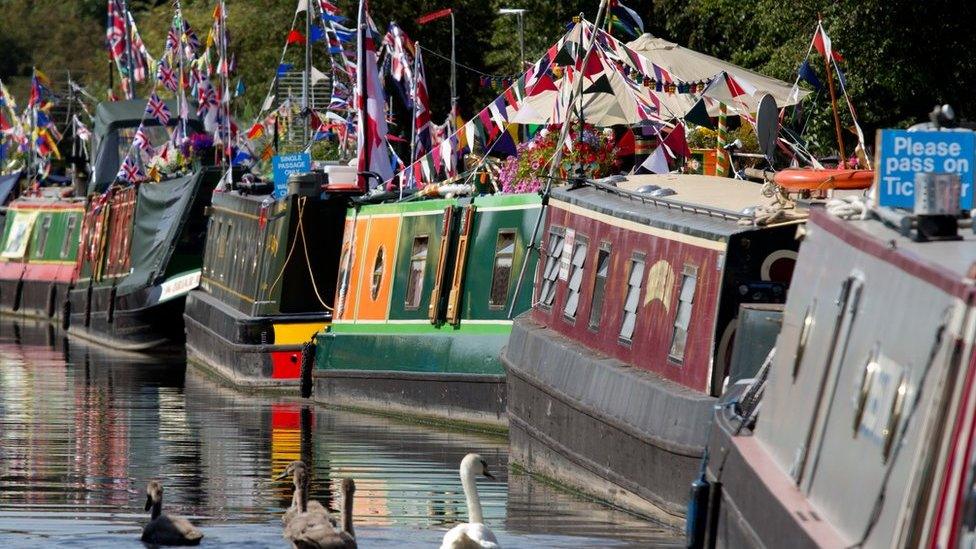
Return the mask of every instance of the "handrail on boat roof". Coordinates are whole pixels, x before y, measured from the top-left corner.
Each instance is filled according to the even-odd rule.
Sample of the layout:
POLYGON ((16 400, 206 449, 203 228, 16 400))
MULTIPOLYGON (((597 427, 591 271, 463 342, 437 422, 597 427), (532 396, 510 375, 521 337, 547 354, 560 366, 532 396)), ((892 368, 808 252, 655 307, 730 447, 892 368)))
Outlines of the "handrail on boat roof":
POLYGON ((593 180, 587 180, 586 184, 603 191, 646 204, 672 209, 676 209, 682 212, 708 216, 731 221, 738 221, 744 219, 752 219, 751 215, 737 212, 704 206, 694 205, 675 200, 649 196, 620 188, 593 180))

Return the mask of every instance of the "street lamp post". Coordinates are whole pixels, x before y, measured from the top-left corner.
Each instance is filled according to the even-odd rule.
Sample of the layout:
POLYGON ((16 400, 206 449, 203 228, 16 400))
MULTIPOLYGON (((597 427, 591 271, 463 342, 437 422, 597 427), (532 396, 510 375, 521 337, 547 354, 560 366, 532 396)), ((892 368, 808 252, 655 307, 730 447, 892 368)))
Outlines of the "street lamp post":
POLYGON ((519 8, 501 8, 498 13, 504 15, 516 15, 518 22, 519 41, 520 53, 520 59, 521 63, 519 69, 520 73, 524 69, 525 63, 524 34, 523 17, 527 9, 519 8))

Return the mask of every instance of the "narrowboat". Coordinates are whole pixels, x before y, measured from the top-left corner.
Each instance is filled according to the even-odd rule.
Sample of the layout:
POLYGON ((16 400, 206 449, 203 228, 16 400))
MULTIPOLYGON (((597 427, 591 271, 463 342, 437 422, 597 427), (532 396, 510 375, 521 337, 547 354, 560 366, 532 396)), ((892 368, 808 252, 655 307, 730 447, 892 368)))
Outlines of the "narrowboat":
MULTIPOLYGON (((714 413, 715 421, 709 438, 706 482, 711 488, 696 498, 696 547, 969 547, 976 539, 974 433, 976 377, 976 236, 970 228, 956 230, 957 220, 951 219, 952 234, 920 242, 918 232, 938 225, 914 215, 872 208, 868 219, 845 220, 825 212, 814 212, 808 223, 775 351, 756 379, 730 390, 714 413)), ((960 218, 958 224, 971 224, 971 219, 960 218)))
POLYGON ((304 346, 330 322, 348 198, 336 193, 322 195, 321 189, 275 200, 266 188, 258 192, 240 187, 228 192, 216 193, 213 197, 200 286, 189 294, 185 305, 186 345, 190 360, 238 386, 297 389, 304 346))
POLYGON ((85 198, 41 197, 16 198, 7 208, 2 236, 0 240, 0 309, 3 313, 54 321, 63 320, 68 290, 77 282, 79 239, 85 214, 85 198))
MULTIPOLYGON (((763 324, 776 323, 787 291, 797 251, 796 233, 802 214, 771 225, 756 225, 751 209, 762 204, 761 185, 707 175, 634 175, 614 186, 595 182, 552 190, 530 312, 517 317, 501 357, 507 370, 508 418, 512 461, 530 471, 622 507, 676 525, 683 520, 689 482, 699 468, 712 411, 732 369, 732 340, 756 331, 741 322, 747 309, 763 324)), ((762 349, 762 337, 747 337, 762 349)), ((750 371, 736 368, 735 375, 748 376, 750 371)))
MULTIPOLYGON (((182 314, 185 295, 199 283, 207 225, 205 211, 222 173, 217 166, 200 166, 190 173, 136 185, 121 185, 116 183, 119 166, 130 147, 137 127, 143 125, 152 145, 158 146, 170 137, 154 119, 145 117, 145 100, 102 102, 96 109, 94 134, 96 151, 88 193, 90 197, 82 223, 78 261, 78 279, 69 292, 65 307, 68 333, 118 349, 139 351, 174 342, 183 342, 182 314)), ((188 132, 202 131, 202 126, 197 118, 189 118, 188 132)), ((178 123, 175 117, 169 123, 178 123)))
POLYGON ((534 257, 527 252, 542 205, 539 194, 498 194, 359 205, 347 210, 333 320, 328 330, 316 337, 315 367, 312 373, 313 399, 327 404, 474 423, 495 428, 505 425, 505 373, 497 355, 511 331, 510 311, 521 312, 529 307, 531 296, 527 282, 517 296, 515 289, 524 262, 527 273, 534 271, 534 257))

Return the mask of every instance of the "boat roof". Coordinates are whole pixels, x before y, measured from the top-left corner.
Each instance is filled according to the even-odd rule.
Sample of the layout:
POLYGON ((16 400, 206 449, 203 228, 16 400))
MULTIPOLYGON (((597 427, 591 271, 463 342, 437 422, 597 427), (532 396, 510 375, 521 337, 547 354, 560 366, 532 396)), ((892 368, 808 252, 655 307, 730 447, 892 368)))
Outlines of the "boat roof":
POLYGON ((688 174, 645 174, 628 176, 626 181, 618 183, 616 187, 633 192, 642 186, 653 185, 674 190, 676 194, 666 197, 667 200, 673 200, 704 207, 720 209, 731 212, 740 213, 746 208, 758 206, 766 201, 761 193, 762 185, 754 182, 717 176, 688 174))
POLYGON ((742 208, 759 205, 769 201, 762 196, 760 184, 708 176, 694 175, 639 175, 613 186, 593 182, 583 187, 561 187, 553 190, 551 198, 613 217, 664 229, 715 240, 725 240, 733 234, 764 229, 751 223, 754 215, 741 213, 742 208), (654 184, 673 189, 677 194, 659 198, 633 191, 641 186, 654 184), (739 223, 748 219, 750 223, 739 223))
POLYGON ((816 211, 810 218, 818 225, 839 236, 852 245, 880 256, 884 255, 889 260, 897 263, 907 270, 918 272, 927 271, 933 273, 947 285, 966 285, 971 287, 975 284, 972 278, 976 269, 976 233, 970 228, 960 228, 958 233, 962 240, 918 242, 877 219, 869 219, 843 220, 824 212, 816 211))

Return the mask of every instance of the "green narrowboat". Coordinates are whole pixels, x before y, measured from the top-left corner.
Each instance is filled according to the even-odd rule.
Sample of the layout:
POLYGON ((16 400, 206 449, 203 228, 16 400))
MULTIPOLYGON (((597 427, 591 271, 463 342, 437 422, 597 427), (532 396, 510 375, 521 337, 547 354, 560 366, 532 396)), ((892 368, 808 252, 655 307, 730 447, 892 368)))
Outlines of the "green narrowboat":
POLYGON ((505 425, 505 372, 498 356, 511 331, 510 309, 516 314, 529 309, 532 291, 526 286, 516 295, 517 278, 526 260, 528 273, 533 272, 535 260, 526 252, 542 205, 537 194, 511 194, 356 206, 347 210, 334 317, 329 330, 318 335, 313 383, 315 399, 324 403, 495 425, 505 425))
POLYGON ((184 313, 188 357, 194 362, 241 386, 295 387, 298 383, 303 344, 324 328, 330 319, 338 269, 338 259, 347 202, 341 195, 322 198, 320 192, 309 196, 293 194, 276 201, 266 194, 252 194, 244 189, 214 194, 200 286, 188 296, 184 313))
POLYGON ((85 211, 85 199, 25 197, 13 201, 7 209, 0 246, 0 312, 51 320, 62 318, 68 290, 74 285, 78 275, 79 236, 85 211))

